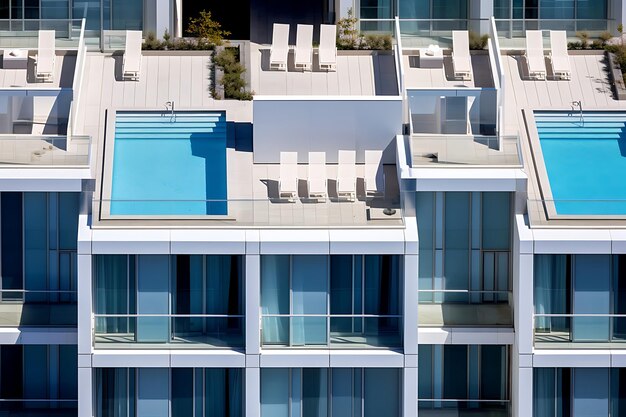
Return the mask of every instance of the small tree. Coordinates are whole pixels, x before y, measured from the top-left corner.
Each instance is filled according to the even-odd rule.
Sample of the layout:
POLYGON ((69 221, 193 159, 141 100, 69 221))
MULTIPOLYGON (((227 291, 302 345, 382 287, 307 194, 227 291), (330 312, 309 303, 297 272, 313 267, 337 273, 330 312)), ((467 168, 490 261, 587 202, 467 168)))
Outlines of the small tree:
POLYGON ((589 36, 588 32, 584 31, 578 31, 580 32, 576 32, 576 36, 580 39, 580 44, 581 42, 582 49, 587 49, 589 42, 589 36))
POLYGON ((620 35, 620 44, 623 48, 623 24, 621 23, 617 26, 617 30, 620 35))
POLYGON ((213 20, 210 11, 202 10, 198 17, 192 17, 189 21, 188 33, 198 38, 199 41, 207 42, 212 45, 221 45, 225 37, 229 36, 232 33, 221 29, 221 24, 218 22, 213 20))
POLYGON ((356 49, 359 45, 360 38, 357 26, 358 19, 354 17, 354 13, 352 8, 349 8, 347 12, 347 17, 339 19, 337 23, 338 32, 337 37, 337 46, 342 49, 356 49))

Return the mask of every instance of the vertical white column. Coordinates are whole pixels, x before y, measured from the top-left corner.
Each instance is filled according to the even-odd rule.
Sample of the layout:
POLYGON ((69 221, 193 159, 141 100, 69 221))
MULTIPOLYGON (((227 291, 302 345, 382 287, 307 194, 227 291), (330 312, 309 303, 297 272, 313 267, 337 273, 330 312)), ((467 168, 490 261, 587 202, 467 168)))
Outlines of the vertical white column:
POLYGON ((403 329, 404 345, 404 351, 405 355, 417 355, 418 351, 418 244, 417 223, 415 217, 406 217, 405 222, 406 227, 405 232, 404 278, 404 291, 403 295, 404 299, 404 325, 403 329))
POLYGON ((261 413, 260 390, 260 368, 258 367, 247 367, 245 371, 245 413, 246 417, 260 417, 261 413))
POLYGON ((83 254, 79 253, 77 256, 77 307, 78 315, 77 319, 78 345, 78 354, 92 355, 92 316, 93 312, 92 299, 92 254, 83 254))
POLYGON ((521 417, 532 415, 532 396, 533 368, 532 370, 534 299, 533 287, 534 271, 533 238, 529 227, 525 224, 524 215, 518 213, 515 217, 513 251, 513 302, 515 333, 515 343, 512 350, 512 413, 513 417, 521 417))
POLYGON ((410 355, 405 357, 404 379, 403 384, 403 417, 417 417, 418 413, 418 403, 417 399, 418 387, 418 378, 417 355, 410 355))
MULTIPOLYGON (((245 312, 246 316, 245 321, 246 337, 246 355, 260 355, 260 263, 259 238, 260 236, 258 231, 246 231, 245 285, 245 312)), ((257 357, 256 362, 259 362, 257 357)))
POLYGON ((78 378, 78 416, 83 417, 91 417, 94 415, 93 404, 93 398, 92 391, 93 393, 92 378, 92 369, 90 363, 88 367, 81 367, 81 362, 79 359, 78 378))

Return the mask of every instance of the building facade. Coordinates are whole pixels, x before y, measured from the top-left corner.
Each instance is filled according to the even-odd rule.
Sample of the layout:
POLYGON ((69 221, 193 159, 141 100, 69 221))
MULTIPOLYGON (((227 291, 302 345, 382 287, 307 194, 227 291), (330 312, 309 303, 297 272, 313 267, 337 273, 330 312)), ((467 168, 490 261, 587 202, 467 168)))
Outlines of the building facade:
MULTIPOLYGON (((339 1, 286 6, 255 0, 247 1, 239 32, 251 40, 234 42, 254 97, 252 101, 215 100, 212 52, 137 51, 141 69, 132 81, 123 76, 129 51, 103 38, 128 36, 126 30, 183 32, 185 18, 198 11, 184 2, 109 0, 100 2, 11 0, 0 7, 0 45, 6 45, 0 76, 0 414, 11 416, 152 417, 409 417, 426 416, 564 417, 619 416, 624 414, 626 303, 623 293, 626 267, 625 195, 620 194, 626 102, 615 98, 602 55, 589 51, 567 55, 570 79, 544 74, 544 79, 531 79, 520 47, 527 30, 553 30, 601 32, 621 24, 623 3, 615 1, 339 1), (352 7, 362 30, 393 33, 391 51, 338 51, 334 70, 320 70, 316 53, 312 71, 298 71, 289 57, 285 71, 270 70, 270 45, 274 22, 314 23, 314 39, 323 25, 346 15, 352 7), (470 79, 454 75, 453 34, 475 29, 490 36, 484 51, 469 52, 470 79), (54 71, 46 83, 36 78, 41 51, 36 34, 39 29, 55 29, 54 71), (420 46, 434 42, 447 49, 437 61, 420 46), (12 68, 21 50, 31 51, 19 68, 12 68)), ((291 25, 290 44, 295 44, 296 24, 291 25)), ((225 5, 215 15, 232 13, 225 5)))

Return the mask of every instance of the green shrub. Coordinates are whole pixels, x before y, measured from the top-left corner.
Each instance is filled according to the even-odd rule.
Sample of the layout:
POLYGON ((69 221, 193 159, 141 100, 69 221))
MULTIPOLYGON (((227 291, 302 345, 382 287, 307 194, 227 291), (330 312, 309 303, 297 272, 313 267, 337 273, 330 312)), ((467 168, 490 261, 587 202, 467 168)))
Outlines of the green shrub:
POLYGON ((365 36, 365 40, 364 45, 366 49, 373 50, 392 50, 392 39, 391 35, 387 34, 383 35, 373 34, 369 34, 365 36))
POLYGON ((253 94, 245 89, 246 85, 243 75, 246 70, 244 66, 239 62, 238 58, 239 48, 225 48, 217 54, 216 54, 213 61, 217 67, 221 68, 223 72, 223 76, 219 83, 224 87, 224 97, 239 100, 252 100, 253 94))
POLYGON ((613 38, 613 34, 607 31, 603 31, 599 36, 600 41, 601 41, 603 46, 607 44, 607 42, 613 38))
POLYGON ((588 32, 584 31, 578 31, 580 32, 576 32, 576 38, 577 36, 580 40, 582 50, 583 49, 587 49, 589 41, 589 36, 588 32))
POLYGON ((148 33, 142 45, 142 50, 213 50, 215 46, 204 40, 200 39, 178 38, 172 39, 167 30, 164 33, 162 41, 156 38, 155 34, 152 31, 148 33))
POLYGON ((337 23, 337 40, 336 44, 338 49, 358 49, 361 42, 361 36, 357 28, 358 18, 357 20, 354 16, 353 8, 349 8, 347 12, 347 17, 339 19, 337 23))
POLYGON ((471 31, 469 33, 469 48, 472 50, 480 50, 484 49, 487 45, 489 38, 489 36, 485 34, 485 35, 480 36, 478 33, 471 31))

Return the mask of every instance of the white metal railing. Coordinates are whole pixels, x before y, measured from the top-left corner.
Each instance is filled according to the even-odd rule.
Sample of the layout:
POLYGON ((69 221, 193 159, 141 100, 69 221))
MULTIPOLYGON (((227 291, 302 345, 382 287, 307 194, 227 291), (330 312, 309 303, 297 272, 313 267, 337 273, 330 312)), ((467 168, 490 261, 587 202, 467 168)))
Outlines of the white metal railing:
POLYGON ((79 134, 78 121, 83 119, 80 109, 81 95, 83 82, 87 48, 85 44, 85 28, 86 20, 82 19, 81 24, 81 28, 79 40, 73 84, 72 89, 72 103, 70 109, 70 118, 67 130, 68 132, 68 136, 79 134))

